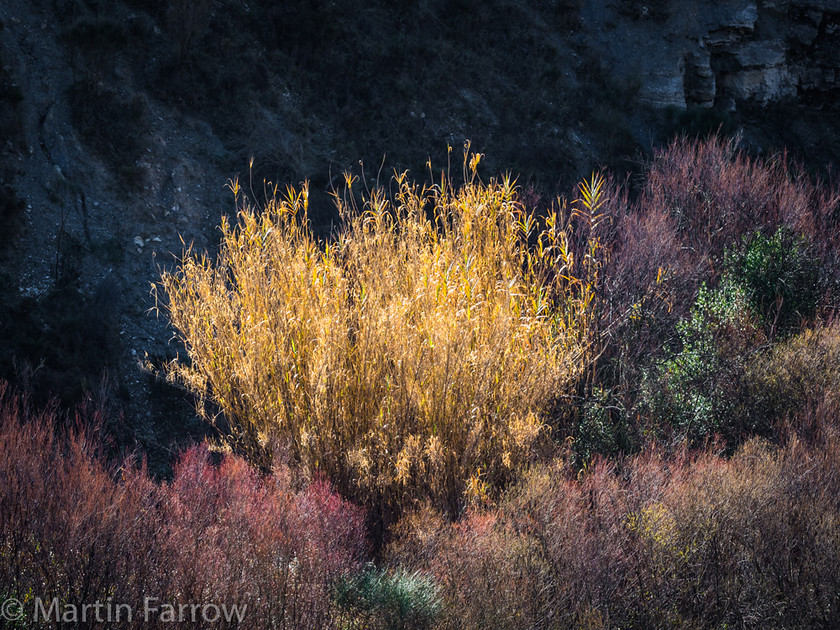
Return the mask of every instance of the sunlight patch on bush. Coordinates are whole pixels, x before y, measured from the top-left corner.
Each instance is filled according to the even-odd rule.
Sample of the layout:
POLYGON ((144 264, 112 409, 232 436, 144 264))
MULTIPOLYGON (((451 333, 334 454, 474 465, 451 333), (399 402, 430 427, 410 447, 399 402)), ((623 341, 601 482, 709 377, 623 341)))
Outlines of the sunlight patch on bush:
MULTIPOLYGON (((344 194, 335 198, 345 225, 334 238, 319 243, 307 223, 307 187, 272 196, 262 209, 252 205, 233 184, 239 207, 238 223, 222 222, 222 247, 217 263, 188 251, 179 269, 161 279, 171 320, 187 348, 190 360, 171 363, 170 375, 220 405, 232 428, 233 445, 265 464, 269 438, 274 434, 290 443, 293 455, 312 472, 323 471, 345 494, 389 510, 425 496, 454 515, 459 510, 465 488, 480 497, 506 484, 526 460, 543 429, 549 402, 565 390, 582 367, 593 284, 575 277, 573 270, 588 267, 570 252, 567 228, 570 216, 565 205, 554 211, 539 230, 534 216, 518 201, 516 187, 509 178, 482 183, 475 172, 481 156, 465 154, 465 185, 459 188, 443 175, 439 183, 420 187, 395 174, 393 196, 380 189, 358 195, 348 174, 344 194)), ((577 217, 591 220, 598 208, 601 179, 583 187, 577 217)))

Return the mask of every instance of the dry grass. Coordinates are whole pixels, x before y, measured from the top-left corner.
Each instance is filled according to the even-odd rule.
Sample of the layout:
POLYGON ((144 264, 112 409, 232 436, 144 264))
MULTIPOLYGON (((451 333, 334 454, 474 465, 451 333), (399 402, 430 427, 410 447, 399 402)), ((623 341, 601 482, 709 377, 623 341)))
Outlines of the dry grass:
POLYGON ((169 315, 188 351, 189 361, 175 361, 169 374, 220 405, 232 427, 232 444, 264 464, 272 434, 290 442, 293 456, 311 471, 322 471, 348 495, 389 510, 426 497, 451 514, 460 511, 465 490, 468 500, 482 500, 513 478, 543 431, 547 406, 580 371, 586 348, 587 319, 596 269, 591 257, 576 261, 567 237, 570 221, 595 221, 602 182, 596 178, 584 187, 574 214, 564 205, 550 215, 543 230, 517 198, 517 188, 509 178, 482 183, 475 173, 481 156, 465 153, 465 185, 457 189, 443 174, 439 183, 420 187, 395 174, 393 196, 379 189, 356 196, 359 182, 347 175, 345 193, 334 196, 345 225, 334 239, 319 244, 307 224, 307 188, 272 195, 263 209, 250 204, 233 181, 239 208, 238 224, 222 221, 222 247, 217 263, 188 251, 179 269, 162 277, 169 315))
POLYGON ((792 431, 807 441, 818 437, 811 432, 816 428, 810 417, 825 405, 829 407, 837 404, 840 390, 840 326, 835 322, 812 328, 808 328, 790 339, 776 345, 768 352, 754 357, 747 368, 746 379, 750 387, 754 412, 778 424, 782 435, 792 431))

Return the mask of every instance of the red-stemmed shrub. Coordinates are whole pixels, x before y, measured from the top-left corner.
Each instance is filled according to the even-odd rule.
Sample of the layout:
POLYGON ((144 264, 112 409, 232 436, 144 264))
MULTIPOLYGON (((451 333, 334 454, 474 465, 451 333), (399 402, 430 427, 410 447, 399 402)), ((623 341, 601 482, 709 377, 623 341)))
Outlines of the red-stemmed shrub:
MULTIPOLYGON (((602 218, 596 231, 577 230, 583 243, 574 242, 577 251, 584 252, 590 239, 598 239, 603 255, 599 269, 594 332, 595 364, 586 372, 577 393, 582 401, 575 415, 558 420, 559 437, 574 436, 578 455, 638 448, 650 434, 667 428, 668 419, 651 414, 646 394, 662 375, 659 366, 683 348, 677 325, 689 318, 703 284, 713 290, 727 269, 727 261, 737 260, 756 239, 772 239, 778 234, 790 234, 792 240, 807 244, 807 257, 818 271, 806 289, 816 295, 816 310, 808 310, 802 317, 822 317, 833 310, 840 292, 840 187, 813 180, 783 154, 767 158, 752 158, 739 148, 737 140, 714 137, 702 141, 680 138, 655 153, 635 199, 628 198, 626 187, 610 184, 603 195, 602 218)), ((770 317, 763 332, 773 340, 777 322, 770 317)), ((782 311, 782 305, 773 303, 768 307, 774 313, 782 311)), ((791 311, 791 299, 785 300, 784 308, 791 311)), ((753 347, 739 360, 748 361, 753 347)), ((749 405, 751 401, 741 400, 732 403, 749 405)), ((780 270, 781 279, 790 270, 780 270)))
MULTIPOLYGON (((431 572, 439 583, 448 613, 441 623, 446 628, 502 627, 603 628, 835 627, 838 623, 840 540, 840 446, 836 429, 823 428, 821 441, 807 446, 794 436, 785 446, 775 447, 760 441, 748 441, 731 459, 722 458, 714 445, 705 451, 667 453, 656 448, 616 465, 597 461, 576 480, 566 464, 536 469, 494 509, 471 513, 452 525, 425 510, 404 520, 389 551, 394 562, 431 572)), ((813 420, 836 425, 836 416, 813 420)))
POLYGON ((366 551, 363 511, 340 499, 324 481, 294 484, 291 471, 282 467, 262 477, 240 458, 225 454, 215 464, 205 444, 184 451, 175 467, 172 481, 158 485, 132 458, 110 465, 99 451, 100 438, 95 429, 102 419, 79 419, 66 428, 54 411, 35 412, 24 399, 6 394, 4 384, 0 390, 0 596, 18 598, 30 622, 37 611, 38 598, 50 616, 48 626, 79 622, 85 628, 101 621, 116 621, 117 605, 130 607, 120 609, 119 627, 170 627, 166 615, 171 609, 178 619, 204 621, 202 605, 238 607, 242 615, 223 616, 213 627, 332 628, 337 618, 331 590, 336 580, 358 569, 366 551), (82 607, 102 603, 101 609, 82 607))
POLYGON ((150 546, 140 544, 141 539, 151 541, 150 522, 143 517, 155 504, 155 488, 146 475, 128 471, 125 483, 115 483, 110 469, 103 464, 98 452, 99 439, 95 429, 102 421, 95 414, 86 425, 79 419, 62 427, 54 410, 36 411, 30 409, 26 400, 6 392, 4 383, 0 388, 0 510, 0 591, 7 597, 16 597, 33 611, 35 596, 48 603, 56 596, 61 603, 76 606, 105 599, 115 592, 122 596, 139 586, 156 590, 158 586, 149 574, 135 572, 137 568, 146 568, 150 546))
POLYGON ((175 580, 178 585, 177 599, 187 602, 223 601, 248 606, 248 624, 255 623, 259 627, 328 627, 332 619, 330 588, 334 581, 357 567, 364 553, 363 516, 361 511, 338 498, 324 481, 317 481, 296 493, 289 486, 289 475, 277 473, 263 480, 240 458, 228 455, 215 467, 211 462, 207 447, 201 444, 186 451, 175 468, 173 482, 162 489, 164 521, 167 525, 172 552, 176 554, 175 580))

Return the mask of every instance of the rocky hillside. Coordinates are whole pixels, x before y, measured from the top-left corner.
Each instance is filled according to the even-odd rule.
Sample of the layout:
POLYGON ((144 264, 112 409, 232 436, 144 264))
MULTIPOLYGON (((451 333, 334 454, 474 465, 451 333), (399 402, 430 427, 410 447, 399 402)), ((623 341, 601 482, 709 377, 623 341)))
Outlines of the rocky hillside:
POLYGON ((163 470, 172 442, 201 429, 186 395, 160 382, 142 364, 158 364, 177 353, 164 317, 156 317, 151 286, 188 244, 214 252, 220 215, 234 208, 224 183, 237 175, 259 200, 264 178, 279 183, 311 180, 314 220, 326 230, 333 219, 328 192, 348 167, 371 181, 403 168, 422 178, 430 155, 434 170, 446 166, 446 145, 459 148, 467 138, 486 155, 486 174, 509 169, 545 197, 601 164, 624 172, 637 168, 652 146, 676 132, 740 131, 752 152, 769 152, 787 146, 817 172, 840 153, 840 4, 835 0, 650 0, 582 0, 370 2, 361 6, 348 0, 282 3, 259 0, 35 0, 0 3, 0 212, 3 218, 0 283, 0 376, 20 384, 42 400, 51 394, 69 406, 91 393, 123 414, 113 428, 121 442, 140 445, 163 470))

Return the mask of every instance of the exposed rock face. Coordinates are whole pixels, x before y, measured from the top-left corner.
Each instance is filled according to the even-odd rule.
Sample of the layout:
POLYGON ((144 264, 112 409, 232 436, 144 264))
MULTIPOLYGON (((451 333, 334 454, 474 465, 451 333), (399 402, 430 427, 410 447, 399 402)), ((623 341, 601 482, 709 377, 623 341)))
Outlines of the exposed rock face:
POLYGON ((696 106, 734 109, 739 102, 766 104, 796 97, 831 98, 840 91, 840 0, 716 0, 683 0, 659 1, 660 11, 636 11, 632 20, 619 15, 615 1, 594 2, 585 11, 586 25, 598 32, 605 65, 620 75, 639 77, 641 88, 638 97, 641 103, 655 108, 696 106))
POLYGON ((684 89, 685 104, 690 105, 697 105, 703 107, 713 107, 717 91, 717 84, 716 75, 711 66, 711 54, 706 47, 702 47, 688 53, 685 58, 684 89))

